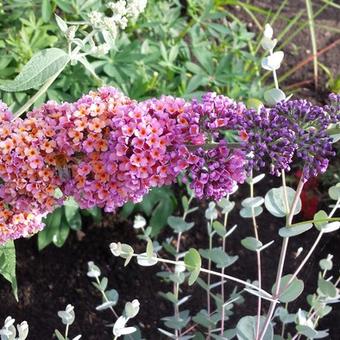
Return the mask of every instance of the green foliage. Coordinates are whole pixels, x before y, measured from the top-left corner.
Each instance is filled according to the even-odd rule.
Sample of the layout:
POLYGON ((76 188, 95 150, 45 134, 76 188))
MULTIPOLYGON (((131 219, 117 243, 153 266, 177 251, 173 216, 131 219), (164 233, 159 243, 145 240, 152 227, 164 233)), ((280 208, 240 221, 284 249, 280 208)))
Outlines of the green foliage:
POLYGON ((245 239, 241 240, 241 244, 247 249, 252 251, 256 251, 260 249, 262 246, 263 245, 262 242, 253 237, 246 237, 245 239))
POLYGON ((182 217, 173 216, 169 216, 167 220, 168 225, 173 229, 175 233, 181 233, 190 230, 194 225, 195 224, 191 222, 191 223, 186 222, 182 217))
POLYGON ((303 224, 300 224, 296 226, 293 226, 281 228, 279 230, 279 235, 282 237, 291 237, 299 235, 309 230, 313 227, 313 224, 311 223, 307 223, 303 224))
POLYGON ((55 48, 51 48, 40 51, 33 56, 30 60, 23 68, 18 76, 14 80, 5 82, 0 86, 1 90, 9 92, 19 92, 28 90, 32 88, 40 87, 42 85, 51 77, 61 72, 68 62, 69 60, 69 56, 63 50, 55 48))
MULTIPOLYGON (((183 8, 179 1, 174 2, 150 0, 146 12, 130 29, 120 35, 115 42, 115 47, 108 55, 101 57, 92 56, 88 61, 89 68, 94 70, 103 83, 119 87, 128 95, 137 99, 153 96, 159 96, 165 93, 190 97, 209 89, 237 98, 259 97, 261 93, 258 72, 258 60, 253 51, 255 42, 253 33, 249 33, 244 24, 237 22, 228 22, 222 10, 212 1, 206 1, 205 6, 195 6, 194 12, 190 5, 187 15, 183 15, 183 8)), ((15 77, 34 54, 44 49, 56 46, 67 45, 57 24, 50 15, 58 9, 58 15, 65 21, 83 21, 90 9, 99 8, 101 2, 89 1, 35 1, 25 4, 24 8, 18 8, 13 0, 5 11, 0 12, 0 52, 2 56, 0 63, 0 78, 7 82, 15 77), (37 10, 42 14, 42 18, 36 19, 37 10)), ((47 99, 66 100, 73 100, 90 89, 100 85, 89 71, 84 74, 83 67, 75 62, 72 68, 67 68, 46 94, 37 104, 47 99)), ((20 88, 10 87, 17 93, 0 95, 0 97, 16 108, 27 99, 27 93, 22 93, 20 88)), ((86 37, 86 33, 80 25, 78 32, 86 37)), ((31 87, 39 86, 32 80, 31 87)))
POLYGON ((16 255, 15 246, 13 241, 8 241, 8 242, 2 245, 0 245, 0 275, 2 275, 5 279, 11 283, 13 293, 17 301, 18 299, 18 293, 16 275, 16 255))
POLYGON ((176 199, 174 194, 170 187, 163 187, 161 188, 155 188, 151 190, 149 194, 146 195, 141 203, 134 204, 130 202, 130 203, 125 204, 120 213, 122 217, 126 218, 133 213, 141 212, 150 217, 149 224, 152 229, 150 236, 154 237, 164 228, 167 222, 168 217, 173 213, 176 207, 176 199))
POLYGON ((95 223, 99 222, 101 218, 101 210, 97 208, 82 210, 81 211, 78 205, 73 198, 69 198, 64 202, 64 206, 57 208, 44 219, 46 226, 43 230, 38 233, 38 249, 41 251, 49 245, 53 243, 56 247, 62 247, 66 241, 68 237, 71 230, 77 231, 81 229, 82 225, 82 215, 88 216, 92 217, 95 223))
MULTIPOLYGON (((236 329, 237 340, 255 340, 256 338, 256 329, 257 317, 255 316, 246 316, 242 318, 241 318, 238 323, 236 329)), ((273 338, 273 327, 271 323, 270 324, 263 338, 265 340, 272 340, 273 338)), ((260 326, 262 326, 263 327, 265 319, 262 315, 260 321, 260 326)))
MULTIPOLYGON (((304 284, 303 281, 296 278, 293 279, 291 283, 288 283, 291 281, 292 275, 290 274, 282 277, 280 285, 280 291, 279 300, 284 303, 292 302, 293 301, 302 293, 304 288, 304 284)), ((276 285, 274 285, 272 289, 272 290, 273 295, 276 290, 276 285)))

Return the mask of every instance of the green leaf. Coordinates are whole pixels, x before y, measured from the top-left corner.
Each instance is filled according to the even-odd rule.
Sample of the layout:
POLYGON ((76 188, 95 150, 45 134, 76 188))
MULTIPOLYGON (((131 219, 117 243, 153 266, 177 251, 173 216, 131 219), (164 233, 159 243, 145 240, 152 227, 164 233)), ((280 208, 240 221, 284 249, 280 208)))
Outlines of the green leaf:
POLYGON ((13 293, 17 301, 18 301, 18 293, 16 275, 16 256, 15 245, 13 241, 9 241, 4 244, 0 245, 0 275, 2 275, 5 279, 11 283, 13 293))
POLYGON ((252 251, 256 251, 260 249, 263 245, 260 241, 253 237, 247 237, 241 240, 241 244, 247 249, 252 251))
POLYGON ((37 88, 44 84, 47 80, 61 71, 66 66, 70 59, 67 53, 60 49, 56 48, 51 48, 40 51, 33 56, 30 60, 23 68, 19 75, 13 80, 4 82, 0 85, 0 89, 4 91, 11 92, 17 92, 24 91, 28 90, 32 88, 37 88))
MULTIPOLYGON (((241 318, 238 323, 236 327, 236 331, 237 339, 240 340, 255 340, 256 336, 256 334, 257 316, 246 316, 242 318, 241 318)), ((273 327, 271 323, 270 323, 268 328, 265 334, 264 335, 263 340, 272 340, 273 338, 273 327)), ((260 319, 260 330, 264 325, 265 321, 265 317, 261 316, 260 319)))
POLYGON ((198 49, 194 49, 193 52, 195 56, 199 62, 203 67, 208 74, 211 75, 213 74, 213 61, 212 54, 209 50, 201 48, 196 48, 198 49))
POLYGON ((184 310, 186 311, 181 311, 178 316, 175 316, 165 317, 161 319, 168 328, 175 329, 179 330, 185 327, 188 323, 190 321, 189 312, 188 310, 184 310))
POLYGON ((193 317, 193 321, 198 324, 203 326, 204 327, 208 328, 209 327, 215 327, 216 325, 216 323, 212 321, 210 316, 208 315, 206 310, 201 310, 193 317))
POLYGON ((255 208, 261 206, 264 202, 264 198, 259 196, 255 197, 249 197, 245 199, 241 202, 242 206, 246 208, 255 208))
POLYGON ((318 332, 312 328, 306 325, 297 325, 296 328, 299 334, 301 334, 305 336, 309 339, 314 339, 318 332))
POLYGON ((313 218, 314 222, 316 228, 320 231, 325 227, 327 226, 328 222, 328 215, 324 210, 320 210, 315 214, 313 218))
POLYGON ((44 229, 38 233, 38 247, 39 251, 40 251, 53 242, 53 239, 57 233, 58 233, 61 222, 62 216, 63 213, 62 208, 59 207, 53 212, 47 215, 47 216, 44 221, 45 225, 46 225, 44 229))
POLYGON ((182 196, 182 197, 181 199, 183 208, 186 212, 189 208, 189 201, 187 197, 186 196, 182 196))
MULTIPOLYGON (((288 213, 286 208, 284 194, 284 189, 282 185, 281 187, 272 189, 268 191, 265 197, 265 205, 267 209, 270 213, 276 217, 285 217, 288 213)), ((295 195, 295 190, 289 187, 286 187, 287 193, 288 205, 291 206, 293 202, 295 195)), ((301 210, 301 199, 299 198, 294 214, 294 215, 298 214, 301 210)))
POLYGON ((76 201, 72 198, 68 198, 64 203, 64 212, 66 220, 70 227, 74 230, 79 230, 81 227, 82 223, 81 214, 80 216, 79 206, 76 201))
POLYGON ((186 254, 184 258, 184 262, 187 269, 191 274, 190 273, 189 281, 188 281, 190 286, 191 285, 195 282, 199 275, 201 267, 201 262, 202 264, 201 258, 199 253, 196 249, 192 248, 186 253, 186 254))
POLYGON ((226 214, 233 210, 234 206, 235 206, 235 202, 233 202, 226 198, 222 198, 217 204, 221 209, 222 207, 222 213, 225 214, 226 214))
POLYGON ((131 260, 133 256, 134 252, 134 250, 130 245, 126 244, 122 243, 124 244, 121 244, 121 250, 122 252, 121 257, 125 259, 124 267, 125 265, 126 267, 131 260))
MULTIPOLYGON (((280 293, 279 300, 284 303, 287 303, 295 300, 302 293, 304 289, 304 285, 303 281, 296 278, 294 278, 294 279, 290 285, 286 288, 287 284, 293 275, 289 274, 287 275, 286 275, 281 278, 280 287, 280 293), (282 290, 285 288, 284 292, 282 290)), ((276 289, 276 285, 275 284, 272 288, 272 293, 273 295, 276 289)))
POLYGON ((65 216, 62 216, 60 224, 56 234, 54 235, 53 239, 53 243, 59 248, 63 246, 67 239, 70 231, 70 228, 66 220, 65 216))
POLYGON ((188 70, 189 71, 194 74, 204 75, 205 73, 205 71, 198 65, 191 62, 187 62, 185 65, 188 70))
POLYGON ((261 174, 253 178, 247 178, 247 180, 246 180, 248 184, 256 184, 262 180, 265 176, 265 174, 261 174))
POLYGON ((107 299, 115 305, 117 304, 119 298, 119 294, 118 293, 115 289, 110 289, 112 290, 105 291, 105 296, 106 294, 107 299))
POLYGON ((282 90, 274 88, 264 92, 264 99, 268 105, 273 106, 279 102, 285 99, 286 97, 285 93, 282 90))
POLYGON ((242 218, 250 218, 258 216, 263 212, 263 208, 260 206, 258 206, 254 208, 253 209, 248 207, 246 209, 245 207, 240 210, 240 214, 242 218))
POLYGON ((165 293, 161 292, 157 293, 162 297, 168 301, 169 301, 174 304, 177 304, 178 300, 174 294, 175 293, 169 292, 165 293))
POLYGON ((55 330, 55 336, 56 336, 58 340, 66 340, 62 334, 56 329, 55 330))
POLYGON ((86 209, 81 211, 82 213, 82 214, 91 216, 97 224, 101 219, 102 217, 102 211, 101 209, 97 207, 93 207, 93 208, 86 209))
POLYGON ((338 183, 334 186, 330 187, 328 191, 329 195, 332 200, 336 200, 336 201, 340 199, 340 183, 338 183))
POLYGON ((340 229, 340 222, 338 221, 334 222, 332 222, 327 224, 326 226, 322 228, 322 232, 324 233, 328 233, 336 231, 340 229))
POLYGON ((203 258, 209 259, 213 262, 215 263, 217 268, 225 268, 231 265, 238 260, 239 256, 230 256, 219 247, 215 247, 217 248, 207 249, 200 249, 199 252, 203 258))
POLYGON ((224 237, 226 234, 226 229, 223 224, 218 221, 214 221, 213 224, 213 228, 219 236, 224 237))
POLYGON ((320 268, 323 270, 327 270, 327 271, 332 269, 333 267, 333 263, 331 258, 325 258, 327 259, 323 259, 319 261, 320 268))
POLYGON ((337 295, 337 290, 335 286, 332 282, 328 281, 321 277, 320 277, 318 281, 318 287, 322 294, 326 296, 331 298, 335 298, 337 295))
POLYGON ((68 28, 66 23, 62 18, 55 14, 55 19, 58 26, 60 30, 64 33, 66 33, 67 29, 68 28))
POLYGON ((208 84, 209 83, 209 79, 205 76, 199 75, 194 75, 190 80, 187 87, 186 92, 189 93, 193 92, 201 86, 204 86, 208 84))
POLYGON ((43 0, 42 3, 41 12, 42 10, 42 18, 45 23, 48 23, 50 20, 52 14, 52 10, 51 1, 49 0, 43 0))
POLYGON ((150 258, 152 258, 154 253, 153 247, 153 243, 151 239, 148 239, 146 251, 147 256, 150 258))
POLYGON ((313 227, 313 224, 311 223, 306 223, 304 224, 300 224, 296 226, 284 227, 279 229, 279 235, 282 237, 291 237, 299 235, 309 230, 313 227))
POLYGON ((182 217, 173 216, 169 216, 167 220, 167 222, 172 229, 177 233, 181 233, 190 230, 194 225, 194 223, 193 222, 189 223, 185 221, 182 217))
POLYGON ((248 108, 257 110, 263 106, 262 100, 261 102, 259 99, 253 98, 249 98, 246 102, 247 109, 248 108))

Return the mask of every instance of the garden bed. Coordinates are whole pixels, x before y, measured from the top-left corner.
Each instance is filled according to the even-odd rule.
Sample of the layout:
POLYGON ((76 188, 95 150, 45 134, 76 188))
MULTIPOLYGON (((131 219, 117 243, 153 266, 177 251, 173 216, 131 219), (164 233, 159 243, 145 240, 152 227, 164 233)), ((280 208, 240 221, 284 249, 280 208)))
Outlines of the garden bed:
MULTIPOLYGON (((141 303, 140 312, 135 320, 146 339, 164 339, 156 329, 163 326, 159 318, 173 314, 173 306, 156 293, 171 290, 171 286, 155 276, 160 267, 141 268, 134 261, 124 268, 122 259, 113 257, 108 246, 112 242, 121 242, 128 243, 138 252, 143 252, 146 245, 139 240, 133 227, 133 218, 125 219, 113 214, 105 214, 100 223, 95 223, 89 218, 84 220, 82 231, 71 232, 64 246, 60 249, 52 245, 39 252, 36 238, 16 240, 17 258, 17 276, 19 291, 19 303, 17 303, 7 282, 0 277, 0 321, 10 315, 17 320, 26 320, 30 326, 30 339, 50 339, 55 329, 61 327, 56 313, 69 303, 75 306, 76 319, 72 327, 72 334, 82 334, 84 339, 112 340, 112 329, 105 326, 112 323, 112 316, 109 311, 99 312, 94 309, 101 301, 100 295, 92 285, 87 273, 87 263, 92 260, 100 267, 103 273, 109 280, 109 287, 117 290, 122 298, 116 309, 122 310, 125 302, 137 298, 141 303)), ((237 211, 231 214, 228 226, 238 224, 238 231, 227 240, 227 250, 230 255, 238 255, 242 259, 227 269, 229 274, 239 278, 257 280, 256 255, 249 256, 249 251, 240 246, 240 241, 252 233, 251 222, 240 218, 237 211)), ((275 244, 263 252, 263 288, 269 292, 275 279, 282 238, 278 237, 278 229, 284 225, 274 224, 269 212, 265 212, 257 219, 261 240, 265 243, 275 240, 275 244)), ((330 253, 336 257, 340 256, 340 233, 326 235, 322 240, 316 252, 302 272, 306 289, 303 295, 289 305, 295 312, 299 307, 307 309, 306 295, 315 291, 319 260, 326 257, 330 253)), ((319 104, 324 104, 327 91, 325 84, 329 79, 325 72, 320 72, 318 90, 314 88, 312 62, 306 62, 306 66, 301 66, 286 80, 281 84, 288 89, 299 88, 298 95, 319 104)), ((340 74, 339 59, 340 49, 339 34, 319 30, 317 34, 318 50, 327 49, 320 56, 319 61, 327 66, 332 75, 340 74)), ((207 247, 206 224, 203 212, 209 202, 203 201, 195 201, 201 208, 189 218, 195 222, 195 227, 185 234, 182 245, 183 250, 192 247, 197 249, 207 247)), ((287 62, 283 67, 283 71, 291 69, 311 56, 311 45, 308 36, 308 26, 285 48, 287 62)), ((317 231, 310 231, 307 237, 303 235, 296 237, 290 241, 290 251, 286 261, 285 274, 293 272, 301 261, 296 256, 299 248, 309 249, 317 235, 317 231)), ((321 320, 320 329, 330 328, 330 339, 338 339, 340 332, 340 308, 335 304, 333 312, 321 320)), ((255 315, 257 306, 255 297, 247 296, 247 303, 235 306, 235 313, 230 320, 230 327, 234 326, 242 315, 255 315)), ((196 286, 190 287, 184 284, 185 289, 193 296, 190 302, 190 310, 197 313, 205 302, 205 292, 196 286)), ((340 28, 337 12, 329 7, 315 22, 320 25, 340 28)), ((255 194, 264 196, 271 187, 280 185, 276 177, 267 176, 255 194)), ((305 7, 302 0, 298 3, 291 2, 282 13, 290 18, 305 7)), ((233 13, 248 23, 248 29, 258 32, 253 21, 240 9, 231 8, 233 13)), ((261 1, 255 0, 254 5, 275 10, 281 1, 261 1)), ((241 200, 249 196, 245 185, 233 198, 239 209, 241 200)), ((332 159, 331 165, 335 175, 339 177, 339 157, 332 159)), ((284 29, 285 22, 279 19, 276 30, 284 29)), ((320 180, 320 186, 328 185, 330 179, 320 180)), ((265 302, 262 307, 263 314, 267 311, 269 304, 265 302)), ((167 229, 160 236, 161 240, 168 236, 167 229)), ((325 208, 329 202, 319 203, 319 208, 325 208)), ((339 266, 333 269, 334 274, 339 273, 339 266)), ((174 191, 179 193, 182 189, 176 186, 174 191)), ((233 286, 227 283, 226 288, 231 290, 233 286)), ((323 4, 316 1, 316 9, 323 4)), ((185 303, 181 308, 186 309, 185 303)))

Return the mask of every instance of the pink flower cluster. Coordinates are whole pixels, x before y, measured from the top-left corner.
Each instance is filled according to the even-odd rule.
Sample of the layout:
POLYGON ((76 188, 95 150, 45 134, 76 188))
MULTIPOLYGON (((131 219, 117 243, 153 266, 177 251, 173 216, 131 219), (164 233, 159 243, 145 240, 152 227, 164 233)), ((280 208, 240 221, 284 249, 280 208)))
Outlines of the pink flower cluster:
MULTIPOLYGON (((0 102, 0 177, 2 181, 0 185, 0 244, 12 239, 33 234, 43 227, 42 218, 56 207, 62 205, 66 197, 73 196, 82 208, 101 207, 110 212, 121 206, 128 201, 139 202, 150 188, 174 182, 179 174, 185 171, 193 180, 192 186, 197 196, 218 199, 232 190, 235 183, 244 181, 244 154, 240 151, 230 151, 225 144, 219 142, 216 132, 208 132, 226 125, 233 119, 232 114, 235 110, 233 102, 229 101, 223 104, 223 98, 208 95, 216 109, 210 108, 206 104, 202 109, 197 102, 190 103, 178 98, 166 96, 156 99, 147 100, 139 103, 130 99, 114 88, 106 87, 84 96, 76 102, 60 104, 49 102, 27 114, 27 118, 13 120, 6 106, 0 102), (208 151, 202 148, 207 138, 218 142, 214 148, 208 151), (62 192, 62 197, 56 194, 57 190, 62 192)), ((236 111, 242 114, 242 106, 236 111)))

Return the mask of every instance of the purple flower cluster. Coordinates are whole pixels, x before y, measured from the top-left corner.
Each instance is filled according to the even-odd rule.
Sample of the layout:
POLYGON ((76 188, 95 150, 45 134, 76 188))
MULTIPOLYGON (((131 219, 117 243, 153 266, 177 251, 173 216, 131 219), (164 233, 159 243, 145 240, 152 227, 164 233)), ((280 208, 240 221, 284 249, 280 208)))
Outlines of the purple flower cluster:
POLYGON ((327 134, 327 129, 333 118, 321 107, 316 106, 305 100, 294 100, 292 101, 282 102, 276 105, 275 109, 278 115, 286 116, 290 124, 289 129, 295 133, 295 138, 296 148, 295 155, 304 165, 304 172, 303 174, 306 179, 325 172, 328 166, 329 160, 330 157, 336 155, 332 149, 332 138, 327 134))
POLYGON ((279 175, 282 170, 289 170, 292 159, 297 146, 295 142, 295 133, 289 128, 288 119, 280 114, 274 109, 261 108, 259 112, 252 110, 246 110, 240 123, 240 128, 244 129, 247 136, 246 140, 242 143, 244 148, 247 152, 247 167, 249 171, 253 169, 256 170, 269 166, 271 174, 279 175))
POLYGON ((329 95, 329 105, 324 106, 324 110, 327 112, 330 117, 331 121, 331 123, 335 124, 339 124, 340 120, 340 94, 337 94, 333 93, 329 95))
POLYGON ((244 113, 243 118, 240 124, 240 128, 244 129, 248 136, 244 146, 248 153, 248 169, 254 169, 258 170, 268 165, 272 174, 279 175, 282 170, 290 170, 290 165, 294 159, 300 160, 304 165, 303 175, 305 179, 315 176, 326 171, 330 157, 335 155, 332 149, 332 138, 327 134, 327 129, 331 123, 338 121, 339 117, 335 112, 336 110, 331 111, 325 107, 316 106, 305 100, 293 100, 291 101, 282 101, 270 109, 265 108, 261 108, 259 112, 252 110, 248 110, 244 113))

